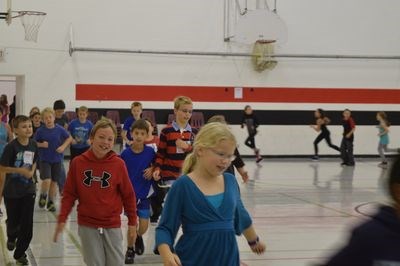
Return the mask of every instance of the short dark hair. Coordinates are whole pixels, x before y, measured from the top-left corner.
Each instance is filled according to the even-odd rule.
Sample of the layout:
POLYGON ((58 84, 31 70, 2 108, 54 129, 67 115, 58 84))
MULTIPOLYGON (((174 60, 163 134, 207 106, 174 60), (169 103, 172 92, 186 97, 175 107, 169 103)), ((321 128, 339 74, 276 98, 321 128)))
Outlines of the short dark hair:
POLYGON ((131 127, 130 132, 131 132, 135 129, 146 130, 147 134, 149 131, 149 127, 145 119, 139 119, 135 121, 131 127))
POLYGON ((27 121, 31 121, 32 120, 28 117, 24 115, 18 115, 14 118, 13 118, 12 122, 13 124, 13 128, 18 128, 19 124, 27 121))
POLYGON ((53 105, 53 109, 55 110, 64 109, 66 108, 65 102, 64 101, 60 99, 61 100, 56 100, 53 105))

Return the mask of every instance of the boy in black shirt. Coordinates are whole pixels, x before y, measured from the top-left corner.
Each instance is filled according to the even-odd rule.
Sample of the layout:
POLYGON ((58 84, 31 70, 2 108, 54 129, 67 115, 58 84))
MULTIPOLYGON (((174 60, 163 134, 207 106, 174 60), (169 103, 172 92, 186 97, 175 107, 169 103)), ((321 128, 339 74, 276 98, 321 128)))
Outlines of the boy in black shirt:
POLYGON ((14 118, 13 125, 17 138, 15 139, 6 146, 0 161, 0 171, 3 175, 1 175, 3 178, 5 173, 4 199, 7 215, 6 228, 7 226, 7 247, 10 251, 15 249, 14 253, 14 257, 19 265, 28 265, 28 261, 25 252, 29 246, 33 233, 33 216, 36 193, 36 182, 32 178, 36 168, 37 154, 37 143, 29 137, 33 135, 32 122, 27 116, 19 115, 14 118))

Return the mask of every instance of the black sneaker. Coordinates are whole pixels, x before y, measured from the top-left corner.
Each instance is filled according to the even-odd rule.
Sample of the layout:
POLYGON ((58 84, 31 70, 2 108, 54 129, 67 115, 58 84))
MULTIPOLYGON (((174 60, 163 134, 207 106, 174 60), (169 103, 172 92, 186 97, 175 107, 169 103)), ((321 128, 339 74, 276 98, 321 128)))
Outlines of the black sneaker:
POLYGON ((47 203, 47 207, 46 205, 48 211, 53 212, 57 211, 56 210, 55 206, 53 202, 54 201, 49 200, 47 203))
POLYGON ((134 252, 133 248, 128 248, 125 255, 125 264, 134 264, 135 250, 134 252))
POLYGON ((16 260, 16 265, 29 265, 29 260, 28 262, 27 256, 25 253, 23 256, 17 259, 16 260))
POLYGON ((7 249, 10 251, 14 250, 16 245, 16 240, 12 240, 8 239, 7 242, 7 249))
POLYGON ((44 208, 46 204, 47 195, 43 194, 41 194, 39 200, 38 204, 40 208, 44 208))
POLYGON ((142 236, 140 236, 138 235, 135 242, 135 253, 139 255, 142 255, 144 252, 144 244, 142 236))
POLYGON ((318 161, 319 159, 319 157, 318 156, 314 156, 310 159, 312 159, 312 161, 318 161))

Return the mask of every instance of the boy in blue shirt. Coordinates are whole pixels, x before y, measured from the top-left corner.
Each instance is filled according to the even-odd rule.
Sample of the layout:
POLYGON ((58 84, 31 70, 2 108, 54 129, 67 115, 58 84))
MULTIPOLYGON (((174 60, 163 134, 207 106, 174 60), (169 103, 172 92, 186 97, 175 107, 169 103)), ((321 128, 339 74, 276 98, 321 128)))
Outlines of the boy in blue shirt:
POLYGON ((88 115, 88 109, 85 105, 78 108, 78 118, 71 121, 68 127, 68 131, 69 131, 73 139, 70 148, 70 160, 72 161, 73 158, 81 154, 90 148, 90 143, 89 136, 94 124, 87 119, 88 115))
POLYGON ((153 195, 152 180, 152 167, 151 165, 155 157, 155 152, 153 148, 149 147, 144 144, 149 132, 149 127, 147 123, 144 119, 139 119, 133 124, 130 132, 133 139, 129 148, 125 149, 121 154, 121 158, 124 160, 127 167, 129 176, 135 192, 137 201, 137 214, 139 218, 139 224, 136 240, 128 236, 127 238, 128 246, 125 258, 125 264, 133 264, 135 253, 141 256, 144 252, 143 234, 147 231, 149 223, 150 213, 150 203, 149 196, 153 195), (135 249, 132 247, 135 242, 135 249))
POLYGON ((32 238, 33 232, 33 217, 36 192, 36 181, 32 179, 36 168, 37 154, 37 145, 35 141, 31 139, 33 132, 31 120, 27 116, 19 115, 14 118, 12 124, 17 137, 6 146, 0 162, 0 179, 6 175, 4 189, 4 198, 7 214, 7 219, 6 223, 7 231, 7 249, 11 251, 15 249, 14 256, 18 265, 28 265, 28 260, 25 252, 28 248, 32 238))
POLYGON ((140 119, 141 118, 142 110, 142 104, 139 102, 133 102, 131 105, 131 112, 132 116, 127 118, 124 122, 123 127, 121 134, 122 137, 125 143, 126 148, 130 147, 132 141, 132 137, 130 133, 132 131, 130 131, 132 126, 135 121, 140 119))
POLYGON ((56 209, 54 204, 54 200, 57 190, 57 184, 60 177, 64 174, 62 166, 63 162, 63 153, 73 139, 66 130, 59 125, 55 124, 55 114, 53 109, 48 107, 42 111, 42 118, 44 125, 37 130, 34 138, 37 142, 39 149, 40 178, 42 181, 41 188, 41 192, 39 200, 39 207, 44 208, 47 202, 47 209, 53 213, 56 209))

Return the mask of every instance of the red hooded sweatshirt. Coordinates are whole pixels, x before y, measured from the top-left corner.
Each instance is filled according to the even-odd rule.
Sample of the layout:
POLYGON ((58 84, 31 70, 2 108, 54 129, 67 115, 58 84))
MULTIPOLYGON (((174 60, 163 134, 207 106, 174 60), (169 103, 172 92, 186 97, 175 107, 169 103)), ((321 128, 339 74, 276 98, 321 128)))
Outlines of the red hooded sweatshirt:
POLYGON ((65 223, 70 212, 76 200, 78 200, 77 212, 78 216, 78 224, 89 227, 100 228, 117 228, 121 226, 121 220, 120 216, 123 208, 128 218, 128 225, 136 225, 136 199, 134 191, 132 187, 124 161, 118 157, 116 153, 112 151, 103 159, 97 159, 90 149, 78 157, 71 162, 61 201, 61 208, 58 220, 59 223, 65 223))

